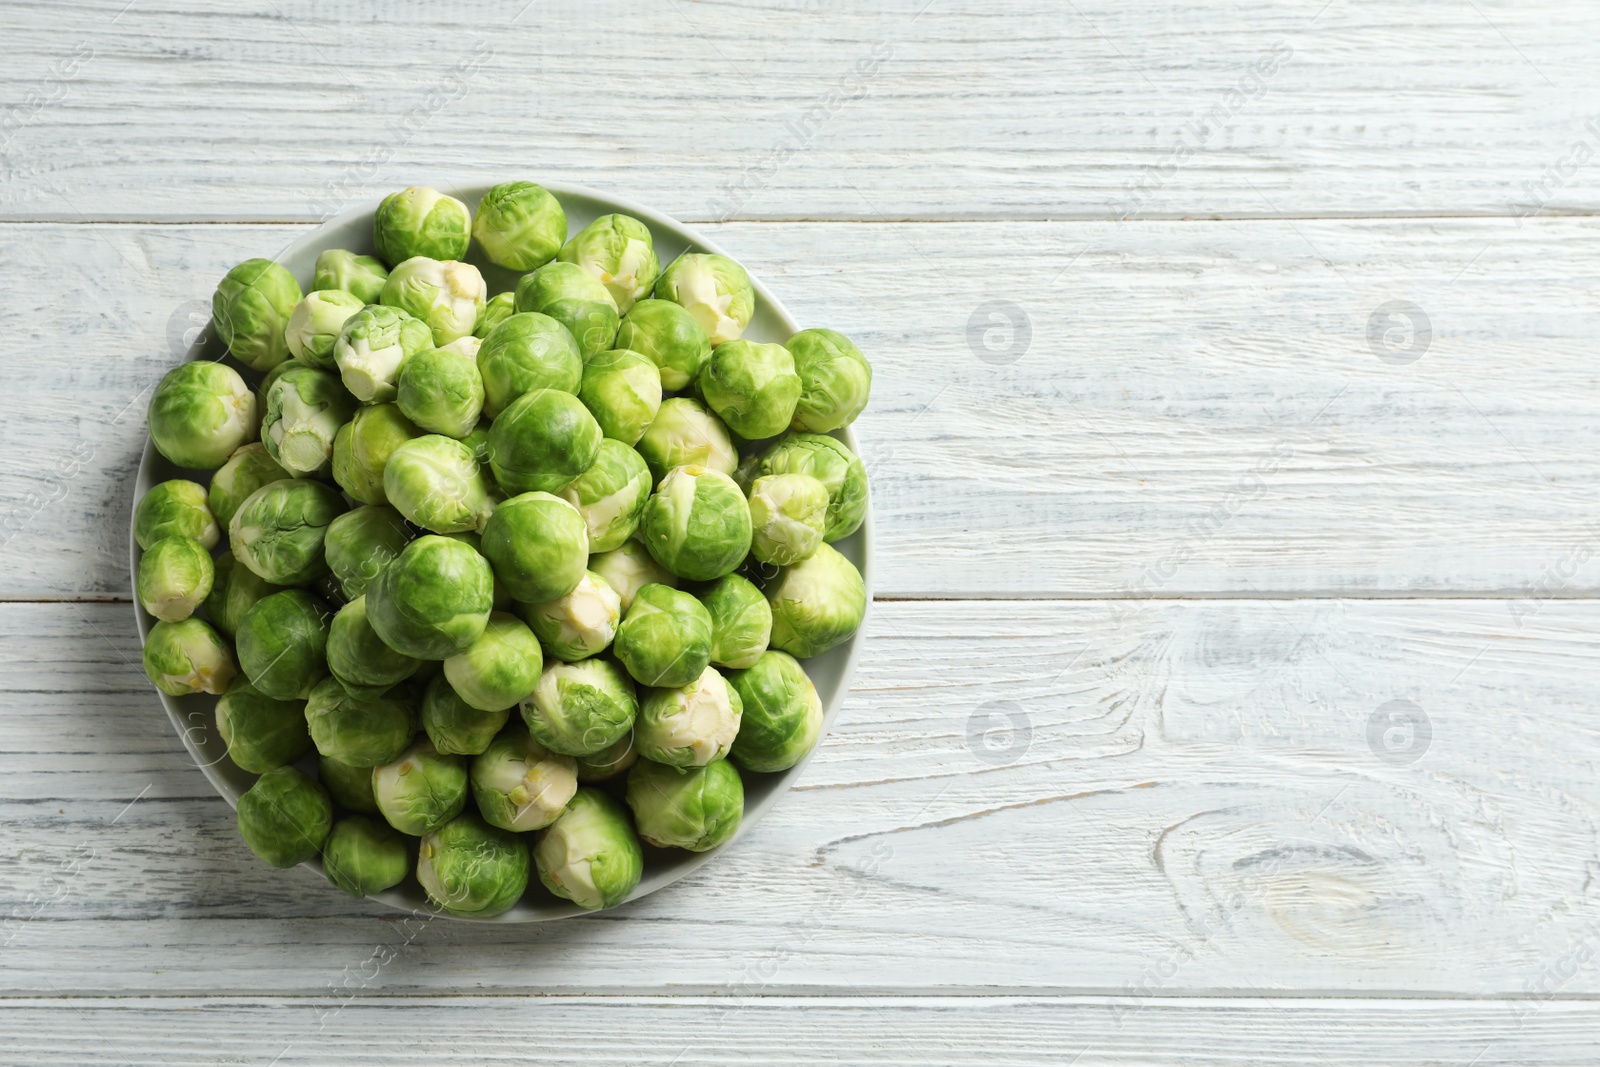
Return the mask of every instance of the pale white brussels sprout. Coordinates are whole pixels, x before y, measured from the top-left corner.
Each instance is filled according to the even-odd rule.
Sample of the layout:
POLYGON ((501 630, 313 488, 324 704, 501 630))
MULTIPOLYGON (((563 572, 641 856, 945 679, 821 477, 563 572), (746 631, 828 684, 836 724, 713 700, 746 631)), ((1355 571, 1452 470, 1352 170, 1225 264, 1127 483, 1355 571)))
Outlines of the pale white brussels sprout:
POLYGON ((413 186, 384 198, 374 215, 374 243, 379 256, 392 267, 414 257, 426 257, 438 260, 456 260, 466 255, 472 235, 472 214, 462 202, 430 187, 413 186))
POLYGON ((739 461, 738 452, 724 424, 702 404, 690 397, 675 397, 663 401, 656 416, 637 443, 636 449, 646 462, 654 479, 659 481, 674 467, 695 465, 730 475, 736 470, 739 461))
POLYGON ((548 264, 520 278, 515 291, 516 308, 520 313, 537 312, 553 318, 571 333, 584 359, 611 348, 620 323, 616 305, 605 286, 576 264, 557 261, 548 264))
POLYGON ((578 265, 603 284, 609 292, 619 312, 626 314, 636 301, 648 295, 661 270, 650 230, 643 222, 624 214, 607 214, 597 218, 566 242, 558 254, 558 260, 578 265))
POLYGON ((179 622, 158 621, 147 636, 142 656, 145 673, 151 682, 164 693, 175 697, 202 692, 218 695, 226 692, 237 673, 228 645, 208 624, 191 616, 179 622))
POLYGON ((218 524, 226 526, 243 501, 264 485, 294 476, 275 461, 260 442, 252 442, 240 447, 212 477, 208 495, 210 509, 218 524))
POLYGON ((723 473, 692 465, 672 468, 647 503, 640 526, 641 539, 658 563, 683 578, 702 581, 716 579, 735 570, 749 553, 752 539, 751 517, 747 501, 732 478, 723 473))
POLYGON ((627 813, 620 802, 592 787, 580 787, 564 812, 541 834, 532 854, 541 881, 550 892, 592 911, 624 902, 638 884, 644 871, 642 850, 627 813))
POLYGON ((516 904, 526 890, 531 865, 528 848, 516 833, 487 825, 478 815, 466 811, 433 833, 423 835, 419 849, 416 877, 430 899, 444 911, 456 916, 488 918, 502 913, 516 904))
POLYGON ((193 538, 209 550, 216 545, 220 537, 218 524, 208 504, 208 492, 197 483, 184 479, 173 479, 156 485, 147 492, 136 507, 134 526, 135 539, 141 548, 148 551, 157 541, 174 536, 193 538))
POLYGON ((419 836, 434 831, 458 815, 465 807, 469 789, 468 770, 463 757, 438 753, 430 741, 423 739, 415 743, 396 759, 374 767, 372 773, 374 798, 381 813, 390 826, 404 834, 419 836))
POLYGON ((661 375, 655 363, 641 354, 623 349, 614 349, 594 355, 585 365, 578 395, 600 426, 605 436, 627 445, 636 443, 656 417, 662 402, 661 375))
POLYGON ((716 669, 707 666, 696 679, 678 687, 653 689, 641 704, 635 728, 635 745, 643 759, 678 768, 701 767, 727 757, 740 728, 742 705, 738 694, 716 669))
POLYGON ((713 634, 711 660, 716 666, 734 669, 751 668, 768 648, 772 623, 771 608, 760 590, 750 581, 736 574, 729 574, 716 582, 699 597, 711 617, 713 634))
POLYGON ((803 385, 792 422, 793 429, 818 433, 826 433, 852 423, 865 407, 869 398, 872 375, 871 365, 857 347, 844 335, 828 329, 807 329, 793 335, 786 344, 803 385))
POLYGON ((534 739, 553 751, 575 756, 589 755, 606 749, 630 731, 639 707, 632 681, 608 659, 593 658, 575 663, 554 662, 545 669, 530 697, 521 704, 521 718, 534 739))
POLYGON ((320 252, 315 262, 312 290, 342 290, 357 297, 363 305, 376 303, 389 273, 377 258, 342 249, 328 249, 320 252))
POLYGON ((381 505, 388 503, 383 484, 384 471, 389 458, 399 446, 422 435, 422 430, 409 421, 394 403, 367 404, 357 410, 352 419, 341 428, 335 438, 331 462, 331 473, 336 484, 353 498, 364 504, 381 505))
POLYGON ((483 340, 475 335, 466 335, 438 348, 441 351, 453 353, 475 363, 483 340))
POLYGON ((741 698, 742 712, 740 730, 732 746, 731 759, 749 771, 763 773, 780 772, 796 765, 814 748, 821 735, 824 716, 821 700, 812 682, 794 657, 779 651, 767 651, 748 669, 733 672, 729 680, 741 698))
POLYGON ((458 341, 445 348, 426 349, 407 358, 398 371, 396 381, 398 408, 417 426, 429 432, 459 439, 466 437, 478 423, 484 400, 484 387, 475 359, 455 348, 458 341))
POLYGON ((336 369, 333 349, 346 321, 365 306, 365 301, 353 294, 339 289, 313 290, 296 305, 289 318, 286 330, 286 341, 293 356, 310 365, 325 370, 336 369))
POLYGON ((699 379, 700 392, 708 404, 734 433, 751 440, 773 437, 789 428, 801 390, 801 381, 789 352, 783 345, 758 343, 740 339, 718 345, 702 370, 699 379))
POLYGON ((339 430, 353 415, 356 404, 333 374, 308 366, 295 366, 276 378, 266 393, 265 415, 262 427, 262 442, 271 458, 294 474, 315 474, 329 468, 335 438, 339 430))
POLYGON ((516 608, 546 650, 555 658, 567 662, 575 662, 598 654, 610 645, 620 622, 622 610, 620 596, 602 576, 587 570, 576 587, 563 597, 539 604, 517 604, 516 608))
POLYGON ((862 575, 849 560, 825 543, 809 558, 795 565, 783 568, 766 591, 773 614, 771 646, 803 659, 819 655, 841 644, 855 634, 864 619, 867 603, 862 575))
POLYGON ((563 207, 553 195, 534 182, 514 181, 495 185, 479 204, 471 233, 493 263, 517 271, 531 271, 549 262, 561 247, 567 233, 567 221, 563 207))
POLYGON ((827 542, 834 542, 855 532, 864 520, 868 503, 868 483, 864 466, 843 442, 825 435, 806 433, 792 433, 780 439, 763 452, 759 468, 759 475, 802 473, 815 477, 827 487, 830 497, 823 539, 827 542))
POLYGON ((443 261, 419 256, 403 261, 394 267, 380 297, 380 304, 401 309, 430 327, 434 346, 441 346, 471 334, 487 299, 487 288, 480 272, 472 264, 451 260, 443 261))
POLYGON ((390 504, 408 520, 435 533, 443 534, 483 530, 496 506, 471 449, 460 441, 439 434, 429 434, 404 443, 391 453, 384 472, 384 492, 390 504))
POLYGON ((726 256, 701 253, 684 253, 667 266, 654 287, 654 297, 678 304, 691 314, 703 328, 713 346, 739 338, 753 315, 755 307, 754 291, 748 275, 742 266, 726 256))
POLYGON ((458 696, 469 705, 484 711, 509 710, 532 693, 539 681, 543 664, 540 644, 526 623, 509 613, 492 611, 485 631, 467 648, 444 660, 443 673, 458 696))
POLYGON ((616 349, 636 351, 650 359, 658 368, 663 389, 672 392, 682 391, 695 382, 711 351, 711 341, 695 317, 677 304, 667 300, 649 299, 637 302, 621 322, 614 345, 616 349))
POLYGON ((808 474, 788 473, 762 476, 755 479, 749 489, 749 503, 753 532, 751 554, 759 561, 780 566, 788 566, 810 557, 823 542, 829 501, 828 489, 822 482, 808 474))
POLYGON ((534 740, 520 724, 511 724, 471 764, 470 776, 473 795, 481 814, 490 825, 516 832, 528 832, 544 828, 556 820, 578 789, 575 764, 572 757, 552 752, 534 740))
POLYGON ((334 348, 334 356, 343 384, 351 394, 364 403, 380 403, 394 399, 396 391, 394 380, 405 358, 435 344, 429 325, 397 307, 369 304, 346 321, 334 348))
POLYGON ((642 838, 657 847, 675 847, 697 852, 705 852, 731 839, 741 824, 744 807, 744 788, 738 771, 724 760, 686 770, 641 760, 629 772, 626 796, 642 838))
POLYGON ((635 450, 614 439, 607 438, 601 441, 599 452, 593 465, 561 491, 560 495, 575 507, 582 517, 588 532, 588 552, 595 553, 609 551, 622 546, 637 530, 651 492, 651 476, 645 463, 635 450))
POLYGON ((219 284, 213 297, 212 316, 218 335, 236 359, 257 371, 268 371, 288 357, 285 330, 290 315, 303 294, 293 275, 284 267, 269 260, 254 257, 232 268, 219 284))
POLYGON ((602 578, 617 592, 623 613, 627 612, 639 591, 646 585, 655 584, 676 588, 680 580, 657 563, 641 543, 629 541, 616 549, 591 556, 588 568, 602 578))
POLYGON ((148 408, 148 429, 158 452, 179 466, 196 469, 214 469, 222 465, 236 449, 257 436, 257 398, 237 372, 222 363, 194 361, 181 364, 166 374, 157 385, 148 408))
POLYGON ((474 328, 474 336, 484 340, 495 327, 515 313, 515 295, 511 290, 492 295, 487 301, 474 328))

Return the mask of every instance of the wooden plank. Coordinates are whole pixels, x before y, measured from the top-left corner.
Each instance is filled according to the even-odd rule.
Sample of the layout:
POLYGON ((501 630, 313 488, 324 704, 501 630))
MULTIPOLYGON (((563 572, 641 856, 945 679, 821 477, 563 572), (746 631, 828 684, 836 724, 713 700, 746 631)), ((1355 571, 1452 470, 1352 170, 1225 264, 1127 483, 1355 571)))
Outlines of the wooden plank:
POLYGON ((1594 731, 1592 665, 1600 634, 1600 602, 1553 601, 1515 626, 1504 601, 1152 601, 1123 616, 1124 602, 891 602, 877 605, 856 686, 802 784, 723 856, 672 888, 618 910, 577 921, 518 928, 419 921, 339 896, 308 871, 272 872, 239 845, 229 811, 187 759, 136 665, 137 643, 127 605, 0 605, 1 808, 11 861, 0 868, 8 988, 17 993, 320 994, 383 943, 413 934, 421 947, 376 982, 385 992, 716 993, 1098 992, 1140 998, 1176 994, 1330 992, 1572 997, 1600 992, 1592 962, 1600 937, 1593 876, 1600 825, 1600 736, 1594 731), (671 967, 640 966, 641 945, 671 967))
MULTIPOLYGON (((1094 224, 728 224, 711 232, 768 281, 803 323, 832 325, 856 337, 876 362, 875 398, 858 428, 873 481, 877 525, 876 590, 886 596, 1202 596, 1276 593, 1596 595, 1600 574, 1589 562, 1600 448, 1600 375, 1591 356, 1600 342, 1600 221, 1547 219, 1516 229, 1485 220, 1094 224), (1428 320, 1420 358, 1402 366, 1408 335, 1395 300, 1413 302, 1428 320), (993 300, 1028 326, 1027 342, 988 317, 993 300)), ((0 468, 0 529, 19 529, 0 549, 0 596, 25 599, 127 595, 125 527, 148 390, 181 353, 183 332, 204 321, 214 281, 241 257, 277 251, 303 228, 274 226, 38 225, 0 226, 0 264, 17 289, 0 320, 13 343, 0 352, 0 448, 14 460, 0 468)))
POLYGON ((124 5, 123 0, 28 0, 7 5, 1 207, 13 219, 308 219, 411 183, 528 175, 607 187, 685 218, 1121 218, 1594 212, 1600 200, 1591 157, 1599 141, 1590 104, 1600 83, 1588 43, 1600 35, 1600 10, 1583 1, 1419 0, 1400 9, 1374 0, 1241 0, 1197 6, 1160 0, 990 5, 968 2, 717 4, 689 0, 642 10, 619 0, 539 3, 519 17, 491 0, 406 7, 403 28, 375 20, 359 0, 124 5))

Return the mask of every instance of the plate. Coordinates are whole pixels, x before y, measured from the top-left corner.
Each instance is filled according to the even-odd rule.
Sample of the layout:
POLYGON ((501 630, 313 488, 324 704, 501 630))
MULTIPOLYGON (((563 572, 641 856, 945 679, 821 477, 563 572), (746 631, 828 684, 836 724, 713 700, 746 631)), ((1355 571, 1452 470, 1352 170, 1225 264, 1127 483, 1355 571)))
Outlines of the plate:
MULTIPOLYGON (((734 847, 802 774, 810 756, 791 770, 774 774, 741 773, 745 783, 747 809, 736 837, 709 852, 699 853, 645 846, 645 873, 629 901, 657 892, 734 847)), ((256 778, 230 762, 215 722, 215 697, 204 694, 173 698, 153 688, 194 762, 231 807, 256 778)), ((728 254, 707 237, 667 216, 616 196, 579 186, 545 184, 566 209, 570 234, 602 215, 620 211, 649 225, 663 267, 684 251, 728 254)), ((372 221, 377 202, 345 211, 289 245, 275 258, 293 273, 304 290, 310 281, 316 256, 328 247, 373 254, 372 221)), ((860 630, 850 641, 822 656, 801 661, 817 689, 825 710, 824 736, 834 720, 854 672, 863 637, 860 630)), ((559 919, 590 913, 547 892, 534 875, 521 902, 498 917, 463 921, 514 923, 559 919)), ((755 341, 782 343, 800 328, 760 279, 751 274, 757 308, 744 336, 755 341)), ((187 471, 165 460, 147 438, 136 480, 135 500, 141 499, 151 486, 170 478, 187 477, 208 485, 210 472, 187 471)), ((858 567, 866 581, 869 610, 871 603, 870 551, 872 519, 870 505, 860 530, 834 545, 858 567)), ((397 909, 434 911, 413 874, 397 887, 369 898, 397 909)), ((492 293, 513 288, 520 273, 490 264, 475 245, 467 259, 481 269, 492 293)), ((186 354, 186 359, 223 359, 227 349, 206 329, 186 354)), ((474 210, 490 185, 442 187, 474 210)), ((155 621, 139 607, 136 587, 132 596, 142 641, 155 621)), ((339 897, 341 892, 322 878, 319 860, 300 865, 314 870, 322 891, 339 897)), ((129 521, 131 574, 136 575, 141 554, 129 521)), ((833 434, 856 452, 856 442, 848 427, 833 434)), ((261 376, 229 359, 253 386, 261 376)), ((238 261, 260 254, 258 249, 240 248, 238 261)), ((316 764, 314 754, 301 764, 308 769, 316 764)))

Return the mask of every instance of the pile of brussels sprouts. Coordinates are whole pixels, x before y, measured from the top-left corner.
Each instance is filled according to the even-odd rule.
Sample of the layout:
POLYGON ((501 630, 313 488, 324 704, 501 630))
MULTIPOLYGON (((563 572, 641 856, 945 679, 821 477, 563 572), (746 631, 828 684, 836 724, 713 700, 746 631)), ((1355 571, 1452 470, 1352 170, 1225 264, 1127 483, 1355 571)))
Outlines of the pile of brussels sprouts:
POLYGON ((360 897, 415 877, 438 908, 459 916, 495 916, 523 897, 532 867, 548 891, 590 910, 621 903, 641 880, 647 844, 703 852, 731 838, 742 821, 745 774, 793 768, 819 741, 824 709, 799 661, 845 643, 861 625, 867 602, 861 573, 830 544, 856 531, 868 505, 862 462, 828 432, 850 424, 868 402, 871 366, 849 339, 828 329, 804 329, 780 346, 740 339, 756 307, 747 272, 724 255, 684 253, 662 269, 647 226, 621 213, 600 217, 570 237, 562 203, 535 183, 511 182, 494 187, 476 209, 431 188, 413 187, 384 199, 373 220, 375 257, 336 248, 320 253, 308 294, 282 265, 254 258, 230 270, 214 293, 213 325, 234 360, 262 376, 254 387, 228 362, 188 361, 162 378, 148 409, 155 447, 178 467, 211 472, 209 486, 183 477, 158 484, 136 505, 137 599, 155 619, 142 655, 148 678, 166 694, 217 693, 216 723, 234 764, 260 777, 238 802, 238 830, 260 859, 282 868, 320 857, 330 882, 360 897), (480 269, 465 261, 473 240, 489 262, 522 274, 513 291, 490 294, 480 269))

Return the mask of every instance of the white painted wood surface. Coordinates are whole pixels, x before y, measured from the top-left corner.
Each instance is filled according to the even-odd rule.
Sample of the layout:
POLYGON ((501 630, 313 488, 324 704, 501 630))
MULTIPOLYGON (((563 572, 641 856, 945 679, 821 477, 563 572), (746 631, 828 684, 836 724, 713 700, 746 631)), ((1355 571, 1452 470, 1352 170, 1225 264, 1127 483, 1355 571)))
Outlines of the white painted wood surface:
POLYGON ((1564 0, 1134 2, 533 4, 183 3, 32 1, 0 9, 0 278, 0 649, 0 1060, 9 1063, 585 1062, 1589 1064, 1600 1058, 1600 736, 1594 724, 1600 613, 1596 340, 1600 340, 1596 7, 1564 0), (877 395, 860 424, 878 519, 877 603, 856 688, 800 787, 720 861, 668 891, 610 914, 519 930, 414 921, 342 898, 305 872, 273 873, 251 860, 142 679, 126 587, 127 484, 143 435, 143 397, 203 319, 214 281, 237 259, 274 251, 329 211, 415 181, 468 181, 488 175, 589 182, 701 223, 773 286, 800 319, 851 333, 875 359, 877 395))

